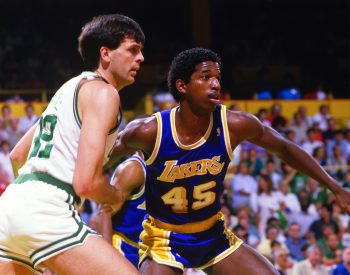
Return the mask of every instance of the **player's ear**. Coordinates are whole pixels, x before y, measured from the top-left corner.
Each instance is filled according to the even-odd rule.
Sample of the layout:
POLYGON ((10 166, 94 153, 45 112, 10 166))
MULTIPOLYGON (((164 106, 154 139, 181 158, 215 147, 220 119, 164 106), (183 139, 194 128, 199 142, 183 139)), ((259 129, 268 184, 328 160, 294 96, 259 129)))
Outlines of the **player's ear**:
POLYGON ((103 45, 100 49, 100 55, 101 61, 108 62, 110 62, 111 58, 110 57, 110 49, 104 46, 103 45))
POLYGON ((175 84, 176 84, 176 87, 178 91, 182 94, 185 94, 186 92, 186 85, 184 81, 180 79, 178 79, 175 84))

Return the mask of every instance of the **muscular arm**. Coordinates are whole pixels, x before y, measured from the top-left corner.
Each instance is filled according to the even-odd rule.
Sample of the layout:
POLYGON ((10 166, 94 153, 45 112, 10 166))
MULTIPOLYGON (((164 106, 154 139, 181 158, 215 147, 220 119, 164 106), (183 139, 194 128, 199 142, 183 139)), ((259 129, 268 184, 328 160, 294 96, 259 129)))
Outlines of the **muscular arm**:
POLYGON ((258 119, 248 113, 228 111, 228 124, 230 135, 231 144, 235 146, 244 140, 246 140, 262 147, 269 151, 273 152, 285 162, 294 168, 313 178, 328 187, 336 196, 340 206, 349 213, 350 209, 349 205, 350 201, 350 193, 338 185, 334 179, 329 176, 321 166, 317 163, 315 159, 308 154, 296 144, 285 139, 278 133, 270 127, 262 125, 258 119))
POLYGON ((101 203, 106 203, 110 204, 114 203, 122 198, 122 193, 112 186, 107 183, 102 173, 102 169, 106 140, 109 131, 113 128, 116 123, 117 113, 119 109, 119 96, 113 87, 101 81, 87 82, 79 91, 78 100, 78 105, 79 115, 82 121, 76 165, 73 178, 73 186, 75 191, 78 195, 95 201, 101 203))
MULTIPOLYGON (((119 165, 117 169, 114 177, 111 184, 124 193, 124 199, 119 201, 113 205, 113 212, 120 210, 125 202, 126 198, 139 190, 143 186, 145 179, 145 175, 142 167, 139 162, 134 160, 124 162, 119 165)), ((112 239, 113 231, 111 219, 113 213, 108 209, 102 205, 100 215, 102 216, 97 220, 98 224, 98 228, 100 228, 100 232, 105 240, 112 244, 112 239)))
POLYGON ((133 121, 129 123, 123 131, 118 134, 117 142, 115 147, 111 158, 111 162, 114 162, 118 160, 122 157, 133 153, 138 150, 139 150, 145 153, 148 158, 151 154, 155 144, 157 133, 157 123, 156 118, 153 116, 148 118, 138 119, 133 121))

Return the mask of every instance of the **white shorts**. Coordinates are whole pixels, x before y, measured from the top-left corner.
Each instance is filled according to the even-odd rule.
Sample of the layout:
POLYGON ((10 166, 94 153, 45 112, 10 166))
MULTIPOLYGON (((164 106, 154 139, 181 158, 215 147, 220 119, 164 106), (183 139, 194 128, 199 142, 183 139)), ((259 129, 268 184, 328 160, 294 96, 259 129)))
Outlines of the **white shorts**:
MULTIPOLYGON (((55 183, 56 179, 52 179, 54 183, 50 183, 50 176, 44 176, 45 181, 35 180, 31 177, 22 177, 22 182, 16 179, 15 183, 10 184, 6 190, 0 198, 0 260, 15 261, 20 264, 26 265, 36 273, 42 273, 42 267, 37 265, 49 258, 75 246, 82 245, 89 234, 95 234, 97 233, 83 223, 78 213, 76 204, 74 201, 74 190, 72 195, 55 183)), ((43 179, 43 177, 34 177, 36 179, 43 179)))

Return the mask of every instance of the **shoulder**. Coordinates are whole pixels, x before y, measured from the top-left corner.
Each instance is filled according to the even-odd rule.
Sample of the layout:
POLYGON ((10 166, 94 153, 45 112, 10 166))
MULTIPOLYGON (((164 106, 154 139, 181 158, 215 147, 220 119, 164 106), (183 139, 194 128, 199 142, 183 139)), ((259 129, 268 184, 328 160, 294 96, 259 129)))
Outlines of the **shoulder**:
POLYGON ((128 147, 140 149, 147 153, 153 149, 154 144, 157 137, 158 126, 156 117, 154 115, 144 118, 134 120, 129 123, 124 130, 119 133, 118 139, 128 146, 128 147))
POLYGON ((111 85, 101 80, 102 81, 88 81, 84 83, 81 84, 81 87, 79 91, 79 101, 81 100, 84 102, 88 102, 95 105, 103 104, 104 105, 113 105, 117 103, 119 104, 120 99, 119 96, 118 91, 111 85))
POLYGON ((257 117, 251 114, 246 112, 236 111, 227 110, 227 123, 229 131, 236 136, 242 141, 242 140, 249 139, 254 137, 258 134, 262 133, 264 127, 261 123, 257 118, 257 117))

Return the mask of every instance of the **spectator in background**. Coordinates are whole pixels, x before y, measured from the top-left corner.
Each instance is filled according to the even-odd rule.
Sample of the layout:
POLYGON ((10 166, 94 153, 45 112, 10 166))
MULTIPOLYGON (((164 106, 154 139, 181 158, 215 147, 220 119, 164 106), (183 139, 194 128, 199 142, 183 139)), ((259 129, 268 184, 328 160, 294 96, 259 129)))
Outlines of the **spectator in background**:
POLYGON ((320 146, 323 146, 323 143, 320 141, 316 140, 315 135, 316 134, 314 129, 310 128, 307 131, 307 141, 303 142, 301 146, 308 154, 312 155, 314 149, 320 146))
POLYGON ((302 122, 305 126, 306 128, 310 128, 312 125, 313 121, 311 117, 307 114, 307 109, 305 105, 300 105, 298 108, 297 113, 300 114, 301 118, 302 118, 302 122))
POLYGON ((247 163, 248 167, 248 173, 255 177, 260 174, 261 169, 264 168, 264 164, 262 160, 258 157, 257 158, 257 153, 255 149, 254 148, 250 148, 248 151, 248 158, 244 160, 247 163))
POLYGON ((317 147, 313 149, 312 155, 317 161, 321 166, 325 166, 327 163, 326 154, 326 150, 324 145, 317 147))
POLYGON ((297 194, 306 187, 307 181, 308 178, 304 175, 287 164, 286 163, 282 163, 282 170, 284 174, 282 181, 286 182, 290 186, 290 190, 295 194, 297 194))
POLYGON ((347 172, 347 167, 346 169, 347 162, 343 155, 342 151, 341 150, 340 145, 334 145, 332 149, 332 154, 327 157, 327 163, 328 169, 327 169, 330 175, 339 180, 343 180, 344 179, 347 172))
POLYGON ((265 232, 267 221, 271 216, 277 215, 277 211, 279 210, 279 203, 276 194, 273 190, 273 183, 268 175, 260 175, 258 182, 258 193, 251 194, 251 207, 254 213, 259 215, 259 224, 258 226, 260 235, 263 235, 263 232, 265 232))
POLYGON ((307 240, 301 235, 301 228, 299 224, 300 223, 292 222, 288 227, 288 236, 285 243, 287 247, 289 250, 290 256, 296 261, 300 261, 304 259, 304 257, 302 251, 303 246, 307 244, 307 240))
POLYGON ((311 245, 306 249, 306 253, 307 257, 306 259, 300 262, 295 264, 293 267, 293 275, 329 275, 329 273, 327 269, 322 263, 322 250, 319 246, 315 245, 311 245))
POLYGON ((275 103, 271 106, 270 110, 270 114, 267 118, 270 122, 273 128, 273 124, 275 123, 276 125, 276 119, 281 122, 285 127, 287 123, 287 119, 283 116, 282 115, 282 108, 281 104, 277 103, 275 103))
POLYGON ((294 143, 296 143, 295 138, 295 132, 291 129, 287 129, 284 134, 285 138, 290 141, 294 143))
POLYGON ((38 116, 34 113, 34 109, 32 104, 27 104, 25 107, 25 115, 20 118, 19 123, 19 131, 23 134, 27 132, 29 130, 31 126, 35 124, 35 123, 38 119, 38 116))
POLYGON ((249 214, 248 208, 241 208, 237 210, 237 214, 236 215, 238 220, 238 224, 245 228, 248 234, 247 243, 253 247, 256 247, 260 240, 260 236, 256 227, 249 214))
POLYGON ((336 127, 336 123, 334 119, 333 118, 329 118, 327 121, 327 130, 323 132, 323 139, 326 143, 328 139, 329 140, 330 140, 334 138, 334 135, 337 129, 336 127))
POLYGON ((320 187, 319 183, 315 180, 311 178, 308 178, 308 181, 307 190, 309 194, 310 202, 315 205, 317 209, 320 209, 322 205, 327 204, 328 200, 328 198, 327 189, 323 188, 320 187))
POLYGON ((252 194, 256 194, 257 192, 258 186, 256 181, 252 176, 248 174, 248 167, 246 163, 245 162, 241 162, 238 169, 239 173, 233 177, 231 184, 231 189, 233 194, 232 197, 232 205, 235 209, 243 207, 250 207, 250 203, 252 194))
POLYGON ((6 172, 7 176, 11 183, 14 179, 14 174, 10 159, 9 154, 10 156, 10 145, 8 141, 4 140, 0 143, 0 150, 1 148, 0 155, 0 167, 6 172))
POLYGON ((282 179, 282 175, 277 171, 275 163, 273 159, 268 159, 266 163, 266 172, 269 176, 271 179, 273 183, 273 189, 277 190, 278 188, 279 190, 279 185, 282 179))
POLYGON ((257 117, 264 125, 269 126, 271 127, 271 123, 267 118, 268 112, 267 114, 267 109, 263 108, 260 108, 258 112, 256 116, 257 116, 257 117))
POLYGON ((339 227, 337 223, 332 217, 332 205, 330 204, 323 204, 320 209, 319 214, 320 212, 320 219, 314 221, 310 227, 310 230, 313 234, 317 240, 318 240, 324 236, 323 232, 323 228, 328 225, 332 227, 334 231, 334 233, 338 234, 339 232, 339 227))
POLYGON ((288 220, 290 224, 293 223, 297 223, 300 225, 301 229, 301 235, 302 237, 306 236, 307 233, 311 225, 314 221, 318 219, 318 214, 316 208, 310 201, 308 193, 305 190, 300 192, 298 197, 301 208, 301 211, 294 213, 290 214, 288 220))
POLYGON ((319 112, 315 114, 313 118, 313 122, 318 122, 319 124, 320 129, 324 132, 325 131, 329 128, 328 127, 327 121, 331 118, 331 115, 329 113, 329 108, 327 105, 322 104, 319 108, 319 112))
POLYGON ((9 127, 7 131, 9 135, 8 141, 10 144, 10 148, 13 148, 17 143, 23 135, 24 134, 19 131, 19 120, 16 118, 15 118, 11 120, 10 123, 9 127))
POLYGON ((349 125, 349 129, 346 130, 344 134, 344 138, 345 137, 344 139, 346 144, 347 151, 346 149, 347 155, 345 157, 348 161, 349 165, 350 163, 350 127, 349 125))
POLYGON ((342 255, 342 260, 343 262, 337 265, 335 269, 333 270, 331 274, 334 275, 350 275, 350 247, 348 247, 344 249, 342 255))
POLYGON ((333 154, 333 150, 335 145, 339 146, 339 148, 341 152, 343 157, 346 159, 346 158, 348 154, 348 148, 347 143, 344 138, 343 131, 339 130, 335 130, 337 131, 334 131, 332 139, 326 140, 327 154, 327 156, 332 156, 333 154))
POLYGON ((2 106, 1 113, 1 119, 3 123, 3 129, 6 130, 7 130, 10 124, 10 122, 13 118, 12 113, 12 111, 9 105, 6 104, 2 106))
MULTIPOLYGON (((257 247, 257 251, 267 257, 271 257, 272 253, 272 247, 271 245, 275 240, 276 242, 278 237, 280 229, 274 225, 270 225, 269 227, 268 225, 265 231, 266 239, 262 240, 257 247)), ((281 247, 285 249, 287 249, 283 242, 282 244, 281 242, 281 247)))
POLYGON ((291 125, 289 128, 289 129, 294 131, 295 135, 295 142, 300 145, 301 144, 307 140, 307 137, 306 132, 308 128, 307 124, 303 122, 303 119, 300 113, 295 113, 292 120, 291 125))
POLYGON ((295 213, 301 211, 301 207, 297 197, 295 194, 290 192, 290 188, 289 184, 285 181, 282 181, 279 186, 279 191, 275 192, 275 195, 280 206, 280 210, 284 212, 286 215, 290 215, 291 213, 295 213))
POLYGON ((292 269, 293 263, 289 261, 288 256, 288 250, 285 249, 281 247, 274 250, 273 255, 274 265, 280 275, 292 275, 292 269))
POLYGON ((319 241, 318 243, 322 249, 324 257, 323 256, 323 261, 324 265, 329 266, 333 266, 339 264, 341 261, 341 253, 339 256, 339 249, 341 252, 344 248, 339 239, 338 235, 334 233, 329 233, 331 234, 326 235, 324 239, 324 243, 319 241))

